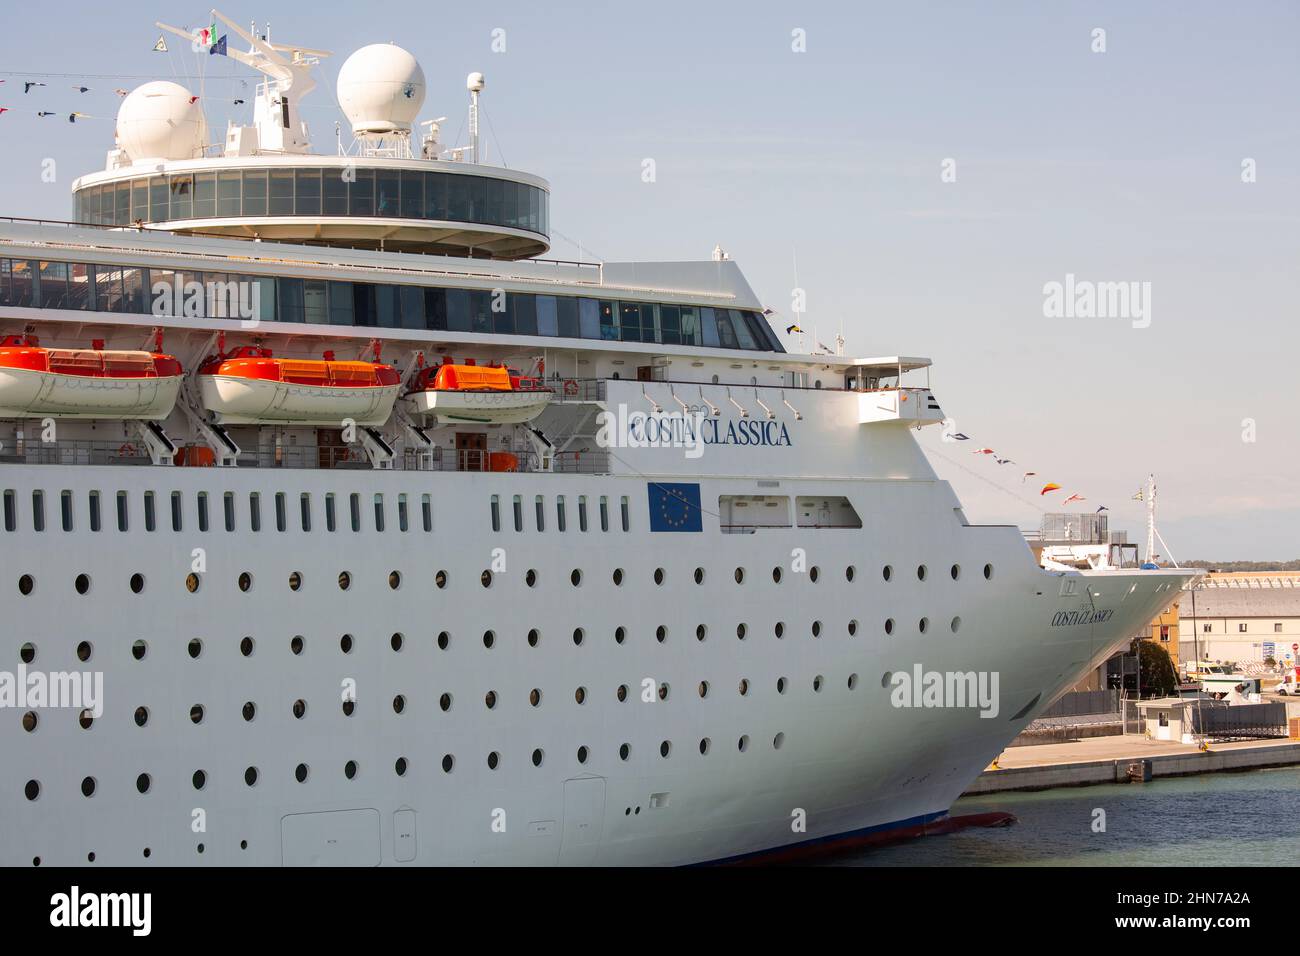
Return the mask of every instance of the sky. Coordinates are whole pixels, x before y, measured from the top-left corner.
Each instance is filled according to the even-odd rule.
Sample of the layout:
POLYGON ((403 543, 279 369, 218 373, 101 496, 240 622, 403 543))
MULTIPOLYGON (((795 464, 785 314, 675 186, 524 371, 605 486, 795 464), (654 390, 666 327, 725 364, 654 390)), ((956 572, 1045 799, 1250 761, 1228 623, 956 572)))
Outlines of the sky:
MULTIPOLYGON (((223 1, 222 11, 238 22, 271 21, 274 40, 333 50, 302 109, 321 152, 334 148, 334 77, 347 54, 364 43, 397 41, 420 59, 429 89, 422 119, 445 115, 443 142, 465 140, 466 73, 484 72, 487 158, 549 179, 554 258, 702 260, 719 244, 738 262, 765 305, 829 346, 842 329, 848 354, 929 356, 934 393, 967 442, 944 442, 935 426, 917 436, 940 474, 954 485, 971 522, 1036 525, 1070 493, 1140 541, 1146 513, 1132 497, 1150 472, 1158 478, 1160 531, 1174 559, 1283 560, 1300 557, 1300 386, 1297 382, 1300 213, 1300 4, 1289 2, 890 3, 738 2, 437 4, 396 0, 370 5, 223 1), (1051 310, 1045 288, 1077 283, 1136 283, 1129 312, 1116 316, 1051 310), (1013 462, 1002 466, 969 447, 988 447, 1013 462), (1060 494, 1039 496, 1040 480, 1061 484, 1060 494), (803 289, 807 311, 794 314, 795 289, 803 289)), ((152 53, 159 20, 190 27, 208 23, 208 6, 120 0, 112 4, 53 3, 13 5, 0 35, 1 215, 69 218, 71 180, 103 166, 122 89, 152 78, 177 79, 202 97, 211 127, 247 118, 254 76, 234 61, 195 55, 173 37, 169 54, 152 53), (24 79, 48 83, 23 94, 24 79)))

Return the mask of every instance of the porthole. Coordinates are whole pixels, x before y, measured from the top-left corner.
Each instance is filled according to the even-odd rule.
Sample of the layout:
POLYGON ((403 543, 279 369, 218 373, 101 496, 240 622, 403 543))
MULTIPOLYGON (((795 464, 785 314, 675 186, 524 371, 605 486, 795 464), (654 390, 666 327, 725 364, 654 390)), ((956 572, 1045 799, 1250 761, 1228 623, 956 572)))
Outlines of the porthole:
POLYGON ((578 747, 576 754, 577 760, 579 764, 585 764, 588 758, 589 752, 588 748, 584 745, 578 747))
POLYGON ((574 569, 571 573, 570 577, 572 585, 575 587, 580 587, 582 580, 582 573, 580 569, 574 569))
POLYGON ((820 636, 821 628, 821 622, 816 620, 812 622, 811 629, 812 636, 816 638, 820 636))
POLYGON ((444 631, 439 633, 437 640, 437 645, 439 649, 444 651, 448 648, 450 639, 447 632, 444 631))
POLYGON ((893 571, 891 565, 885 565, 882 570, 882 574, 883 580, 887 582, 891 580, 893 571))
POLYGON ((356 703, 355 698, 349 698, 342 701, 341 708, 344 715, 348 717, 352 716, 355 711, 356 703))
POLYGON ((544 751, 539 748, 533 750, 531 756, 531 760, 534 767, 539 767, 542 765, 544 757, 544 751))
POLYGON ((855 579, 856 571, 855 566, 851 565, 846 567, 845 574, 847 582, 851 582, 855 579))
POLYGON ((820 675, 816 675, 813 680, 812 685, 815 693, 820 693, 823 685, 823 677, 820 675))
POLYGON ((97 787, 97 780, 92 776, 86 776, 81 780, 80 789, 83 796, 89 798, 95 794, 97 787))
POLYGON ((487 755, 487 765, 490 770, 496 770, 499 763, 499 756, 497 752, 493 751, 487 755))
POLYGON ((24 789, 25 796, 28 801, 32 801, 36 800, 40 793, 40 785, 37 780, 32 779, 26 782, 24 789))
POLYGON ((952 633, 956 633, 960 629, 961 623, 961 616, 954 616, 950 623, 950 628, 952 633))
POLYGON ((959 564, 953 564, 950 569, 950 575, 953 581, 960 579, 961 569, 959 564))
POLYGON ((698 745, 699 753, 702 755, 707 755, 711 746, 710 738, 706 737, 700 740, 698 745))
POLYGON ((671 752, 671 741, 663 740, 660 745, 659 751, 662 758, 668 758, 671 752))
POLYGON ((885 620, 884 629, 886 634, 892 634, 894 627, 894 620, 891 618, 885 620))
POLYGON ((237 581, 240 592, 247 592, 251 589, 253 581, 251 574, 246 571, 239 573, 237 581))
POLYGON ((738 623, 736 630, 736 635, 739 640, 745 640, 747 633, 747 625, 744 623, 738 623))
POLYGON ((777 621, 774 627, 774 634, 777 639, 782 639, 784 635, 784 631, 785 627, 783 622, 777 621))
POLYGON ((744 567, 736 567, 734 574, 734 579, 737 584, 744 584, 745 572, 744 567))
POLYGON ((493 577, 491 570, 484 570, 480 577, 482 587, 486 588, 490 588, 492 583, 493 577))
POLYGON ((355 778, 359 769, 356 760, 348 760, 344 766, 344 774, 346 779, 351 780, 355 778))
POLYGON ((882 689, 888 689, 891 683, 892 673, 890 672, 886 672, 882 675, 881 684, 882 689))
POLYGON ((241 712, 243 718, 246 722, 250 722, 256 717, 256 706, 254 702, 248 701, 242 705, 241 712))
POLYGON ((147 653, 148 646, 146 642, 140 638, 133 642, 131 652, 134 659, 138 661, 143 660, 147 653))
POLYGON ((252 787, 256 784, 259 773, 256 767, 250 766, 246 768, 244 775, 244 779, 247 786, 252 787))
POLYGON ((781 566, 775 566, 772 571, 773 582, 779 584, 781 581, 783 572, 781 566))
POLYGON ((197 573, 192 572, 186 575, 184 584, 188 592, 195 593, 200 589, 200 579, 197 573))
POLYGON ((144 727, 148 722, 150 713, 147 707, 143 706, 138 706, 133 713, 133 720, 138 727, 144 727))
POLYGON ((402 714, 406 705, 406 700, 404 695, 398 694, 393 698, 392 707, 396 714, 402 714))
POLYGON ((773 739, 773 748, 778 751, 783 745, 785 737, 783 732, 778 732, 773 739))
POLYGON ((495 691, 488 691, 485 695, 485 706, 490 710, 495 707, 497 700, 497 696, 495 691))
POLYGON ((787 679, 783 676, 777 679, 776 688, 779 694, 784 694, 786 690, 787 684, 787 679))
POLYGON ((142 574, 138 573, 133 573, 129 580, 129 586, 132 592, 138 594, 143 591, 145 584, 145 580, 142 574))
POLYGON ((701 680, 698 685, 698 696, 703 699, 707 697, 709 690, 709 682, 701 680))
POLYGON ((621 586, 623 579, 624 573, 621 568, 615 568, 611 575, 614 586, 621 586))
POLYGON ((455 760, 453 755, 447 754, 442 757, 441 766, 445 774, 446 773, 451 773, 454 767, 455 760))
POLYGON ((350 572, 344 571, 339 573, 337 581, 340 590, 347 591, 350 587, 351 579, 350 572))
POLYGON ((983 568, 983 575, 987 581, 992 579, 993 573, 993 568, 992 564, 985 564, 983 568))
POLYGON ((288 585, 291 591, 295 592, 300 590, 302 585, 302 577, 301 573, 297 571, 292 571, 288 577, 288 585))
POLYGON ((89 591, 90 587, 90 577, 83 573, 77 575, 74 581, 74 587, 78 594, 83 595, 89 591))
POLYGON ((575 691, 575 700, 578 705, 581 705, 585 703, 586 693, 587 693, 585 687, 579 686, 575 691))
POLYGON ((662 586, 665 578, 665 574, 664 569, 660 567, 655 569, 653 576, 654 583, 659 586, 662 586))
POLYGON ((444 692, 439 696, 439 706, 441 711, 446 712, 450 710, 453 702, 452 696, 448 693, 444 692))
POLYGON ((661 701, 665 701, 668 699, 670 691, 670 685, 665 682, 659 685, 658 692, 658 696, 661 701))
POLYGON ((31 594, 34 587, 34 578, 29 574, 22 574, 18 581, 18 588, 21 594, 25 596, 31 594))
POLYGON ((656 629, 656 640, 660 643, 664 643, 668 632, 666 626, 660 624, 656 629))
POLYGON ((626 629, 622 626, 620 626, 615 629, 614 637, 617 644, 623 644, 626 638, 626 629))
POLYGON ((294 776, 297 782, 304 783, 307 779, 309 775, 309 766, 304 763, 300 763, 295 767, 294 776))
POLYGON ((749 744, 749 739, 748 735, 742 735, 739 739, 737 744, 739 752, 743 753, 747 751, 749 744))
POLYGON ((187 643, 187 651, 189 656, 193 659, 199 658, 202 654, 203 646, 201 639, 193 638, 187 643))
POLYGON ((353 637, 349 634, 344 634, 340 639, 340 650, 345 654, 349 654, 352 652, 354 641, 353 637))
POLYGON ((151 784, 151 778, 149 774, 145 773, 140 773, 136 779, 136 788, 139 794, 146 794, 150 790, 151 784))
POLYGON ((929 623, 928 618, 922 617, 918 623, 919 633, 925 634, 928 630, 929 623))
POLYGON ((850 691, 856 689, 858 678, 858 674, 854 673, 847 678, 847 686, 850 691))
POLYGON ((698 624, 695 630, 697 641, 704 641, 707 636, 707 627, 703 624, 698 624))
POLYGON ((857 620, 853 619, 848 622, 847 630, 850 637, 854 636, 857 632, 858 624, 857 620))
POLYGON ((530 568, 525 575, 525 582, 527 586, 531 588, 535 586, 537 581, 537 572, 530 568))
POLYGON ((253 652, 255 643, 251 637, 246 636, 241 639, 239 647, 241 655, 245 657, 251 656, 253 652))
POLYGON ((738 689, 740 696, 746 696, 749 688, 749 681, 745 677, 739 680, 738 689))
POLYGON ((435 586, 439 589, 445 589, 448 582, 448 576, 446 570, 438 570, 435 575, 435 586))
POLYGON ((495 634, 491 629, 484 632, 482 640, 485 648, 490 649, 494 646, 495 640, 495 634))
POLYGON ((28 711, 23 714, 21 721, 24 730, 29 733, 34 732, 39 722, 39 717, 35 711, 28 711))
POLYGON ((34 644, 30 642, 25 642, 20 648, 20 660, 25 664, 31 664, 35 658, 36 653, 36 649, 34 644))
POLYGON ((621 683, 616 690, 616 697, 619 702, 623 702, 626 701, 628 690, 627 685, 621 683))
POLYGON ((542 697, 541 689, 533 688, 529 694, 529 701, 531 706, 535 707, 539 707, 542 697))
POLYGON ((204 717, 205 709, 202 704, 193 704, 190 709, 190 718, 192 723, 197 724, 201 723, 204 717))
POLYGON ((404 757, 400 757, 395 761, 394 768, 396 775, 400 777, 405 775, 408 767, 408 760, 404 757))
POLYGON ((300 720, 304 718, 307 708, 306 700, 300 698, 295 700, 291 706, 291 712, 294 718, 300 720))
POLYGON ((577 646, 581 646, 583 643, 585 638, 585 634, 582 628, 575 628, 573 632, 573 643, 577 646))
POLYGON ((820 573, 818 566, 812 566, 809 570, 809 577, 811 582, 816 584, 819 579, 820 573))
POLYGON ((925 581, 928 573, 927 566, 923 564, 918 566, 917 571, 917 577, 919 581, 925 581))
POLYGON ((698 567, 694 570, 693 579, 697 585, 702 585, 705 578, 705 571, 702 567, 698 567))
POLYGON ((79 713, 78 720, 79 726, 83 729, 90 729, 95 719, 93 713, 90 709, 84 709, 79 713))
POLYGON ((630 754, 630 745, 625 742, 619 747, 619 756, 621 761, 628 761, 630 754))
POLYGON ((304 639, 300 636, 294 636, 290 643, 291 653, 296 656, 301 655, 304 649, 304 639))
POLYGON ((529 629, 527 636, 527 642, 530 647, 537 647, 540 639, 540 632, 536 629, 529 629))
POLYGON ((388 576, 388 584, 391 590, 396 590, 400 588, 402 578, 400 573, 394 569, 388 576))

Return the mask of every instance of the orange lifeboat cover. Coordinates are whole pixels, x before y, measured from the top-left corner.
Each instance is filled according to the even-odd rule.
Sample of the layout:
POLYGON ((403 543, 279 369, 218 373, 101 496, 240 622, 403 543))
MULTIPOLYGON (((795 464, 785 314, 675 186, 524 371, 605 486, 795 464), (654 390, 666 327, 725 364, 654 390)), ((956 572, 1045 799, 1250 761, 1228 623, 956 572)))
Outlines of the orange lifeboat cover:
POLYGON ((432 386, 425 385, 435 390, 477 390, 510 391, 512 387, 508 370, 504 367, 490 367, 447 364, 437 367, 432 386))

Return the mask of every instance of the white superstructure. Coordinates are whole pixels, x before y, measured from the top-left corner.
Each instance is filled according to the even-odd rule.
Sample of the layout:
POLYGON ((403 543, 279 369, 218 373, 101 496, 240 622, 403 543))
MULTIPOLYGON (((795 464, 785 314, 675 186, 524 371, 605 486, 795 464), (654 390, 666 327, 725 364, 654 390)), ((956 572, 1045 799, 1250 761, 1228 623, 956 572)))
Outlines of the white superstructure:
MULTIPOLYGON (((49 415, 0 420, 0 588, 9 617, 0 657, 22 684, 0 711, 2 861, 9 864, 683 864, 726 859, 933 820, 1036 714, 1168 605, 1192 571, 1043 571, 1015 526, 973 526, 919 449, 911 430, 942 419, 922 358, 787 354, 734 261, 583 264, 524 259, 546 249, 548 186, 536 177, 445 157, 376 156, 374 142, 341 159, 259 149, 241 132, 228 155, 117 163, 75 184, 79 225, 0 224, 0 332, 20 338, 0 359, 38 374, 52 349, 149 352, 160 369, 178 360, 185 379, 165 421, 49 415), (981 705, 898 695, 899 675, 968 674, 993 695, 981 705), (476 423, 459 410, 542 386, 550 395, 527 414, 476 423), (407 401, 416 383, 454 367, 465 402, 407 401), (67 706, 33 702, 27 677, 54 674, 67 706), (74 675, 102 675, 102 696, 69 704, 74 675), (344 416, 336 409, 359 396, 387 404, 390 414, 344 416), (342 215, 323 211, 343 181, 342 215)), ((411 129, 414 113, 381 130, 387 88, 356 97, 360 137, 411 129)), ((316 57, 247 33, 252 59, 316 57)), ((382 55, 384 83, 414 82, 410 65, 382 55)), ((108 380, 94 365, 64 373, 108 380)))

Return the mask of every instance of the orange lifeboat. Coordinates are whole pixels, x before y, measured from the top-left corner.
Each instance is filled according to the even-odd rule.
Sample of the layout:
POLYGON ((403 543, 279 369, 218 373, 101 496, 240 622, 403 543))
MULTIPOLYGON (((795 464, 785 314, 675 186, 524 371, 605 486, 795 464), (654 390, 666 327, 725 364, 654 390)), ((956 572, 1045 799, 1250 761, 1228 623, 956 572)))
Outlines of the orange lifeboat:
POLYGON ((407 410, 413 416, 435 421, 486 424, 516 424, 530 421, 543 411, 552 398, 552 392, 538 379, 526 377, 504 367, 446 363, 421 369, 405 399, 407 410))
POLYGON ((198 373, 203 403, 220 424, 286 424, 336 426, 348 419, 360 426, 380 426, 389 418, 400 387, 400 377, 393 367, 379 362, 335 360, 329 351, 323 359, 287 359, 274 357, 270 349, 260 346, 241 346, 228 353, 223 352, 201 364, 198 373))
POLYGON ((175 405, 184 373, 179 360, 160 351, 104 350, 102 340, 96 340, 91 349, 43 348, 34 335, 9 335, 0 340, 0 417, 40 417, 137 420, 162 420, 170 415, 175 405))

